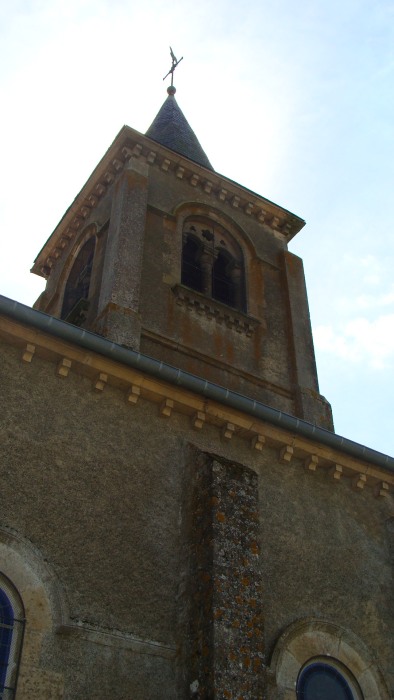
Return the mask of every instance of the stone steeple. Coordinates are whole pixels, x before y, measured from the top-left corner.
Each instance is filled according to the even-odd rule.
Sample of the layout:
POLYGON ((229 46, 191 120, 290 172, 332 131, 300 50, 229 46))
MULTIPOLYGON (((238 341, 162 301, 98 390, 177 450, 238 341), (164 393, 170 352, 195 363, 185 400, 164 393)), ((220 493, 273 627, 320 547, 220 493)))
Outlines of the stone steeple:
POLYGON ((167 88, 168 96, 146 133, 145 135, 153 140, 166 147, 207 168, 213 170, 212 166, 209 160, 179 106, 175 98, 176 87, 171 86, 167 88))
POLYGON ((32 270, 47 279, 47 288, 36 304, 36 308, 103 336, 116 343, 172 365, 272 407, 332 430, 331 409, 319 392, 302 261, 287 250, 288 241, 305 225, 299 217, 216 172, 175 100, 175 87, 169 86, 167 98, 145 135, 124 126, 39 254, 32 270))

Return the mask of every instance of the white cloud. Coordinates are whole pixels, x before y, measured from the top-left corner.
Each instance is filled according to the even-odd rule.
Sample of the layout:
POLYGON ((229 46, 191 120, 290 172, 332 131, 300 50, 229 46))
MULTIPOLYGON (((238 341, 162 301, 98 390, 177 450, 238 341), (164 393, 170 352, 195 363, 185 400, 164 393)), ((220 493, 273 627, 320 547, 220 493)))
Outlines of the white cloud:
POLYGON ((376 317, 379 309, 394 308, 394 284, 392 280, 392 263, 391 252, 387 250, 387 257, 379 259, 375 255, 368 254, 357 258, 346 254, 342 257, 338 265, 338 278, 342 283, 339 294, 336 299, 335 312, 341 316, 350 315, 354 316, 362 312, 371 319, 371 314, 366 313, 374 311, 376 317))
POLYGON ((378 294, 363 294, 356 296, 339 299, 339 307, 342 312, 352 312, 363 311, 381 308, 381 307, 394 306, 394 285, 390 285, 392 286, 385 292, 378 294))
POLYGON ((362 316, 336 326, 330 325, 322 325, 317 327, 314 332, 315 343, 318 350, 335 356, 349 363, 364 363, 370 368, 377 370, 386 369, 393 364, 394 356, 394 314, 384 314, 372 321, 362 316))

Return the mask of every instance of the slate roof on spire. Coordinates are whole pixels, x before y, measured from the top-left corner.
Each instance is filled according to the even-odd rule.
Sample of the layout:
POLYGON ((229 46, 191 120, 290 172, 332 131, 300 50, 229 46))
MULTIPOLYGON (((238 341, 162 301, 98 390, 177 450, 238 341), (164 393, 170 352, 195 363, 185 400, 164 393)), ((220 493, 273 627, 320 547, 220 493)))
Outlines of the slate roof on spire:
POLYGON ((213 171, 213 169, 195 134, 188 123, 179 106, 174 96, 175 88, 169 86, 168 91, 168 96, 145 135, 155 141, 189 159, 213 171))

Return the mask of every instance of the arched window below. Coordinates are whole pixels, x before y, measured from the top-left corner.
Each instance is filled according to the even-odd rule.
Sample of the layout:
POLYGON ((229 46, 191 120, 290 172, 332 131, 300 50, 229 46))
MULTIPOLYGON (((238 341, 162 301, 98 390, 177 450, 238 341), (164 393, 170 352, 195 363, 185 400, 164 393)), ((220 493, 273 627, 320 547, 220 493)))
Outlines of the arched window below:
POLYGON ((278 690, 278 697, 287 697, 299 700, 360 700, 387 700, 391 697, 382 672, 377 664, 375 654, 369 650, 365 643, 350 630, 325 620, 310 617, 296 621, 282 633, 275 646, 272 656, 270 669, 278 690), (335 657, 327 653, 322 654, 322 648, 326 650, 335 650, 335 657))
POLYGON ((241 248, 235 239, 218 223, 198 217, 185 221, 183 233, 182 264, 182 271, 181 280, 183 284, 224 304, 240 311, 246 311, 245 294, 245 281, 243 255, 241 248))
POLYGON ((23 605, 19 595, 8 579, 0 574, 0 698, 3 700, 13 699, 15 695, 25 622, 23 605))
POLYGON ((86 312, 88 308, 88 302, 94 253, 95 247, 95 238, 92 236, 83 246, 79 252, 74 262, 68 277, 65 289, 61 314, 61 318, 77 325, 82 325, 86 317, 86 312))
POLYGON ((351 673, 341 664, 333 659, 319 658, 321 659, 313 659, 302 668, 297 679, 297 700, 342 700, 360 700, 361 696, 357 688, 357 684, 351 673))

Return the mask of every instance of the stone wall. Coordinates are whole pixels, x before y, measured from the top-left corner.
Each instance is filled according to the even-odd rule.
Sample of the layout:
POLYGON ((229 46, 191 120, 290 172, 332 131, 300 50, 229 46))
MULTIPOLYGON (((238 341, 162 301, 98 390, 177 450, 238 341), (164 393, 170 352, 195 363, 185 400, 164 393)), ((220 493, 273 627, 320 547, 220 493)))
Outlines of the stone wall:
MULTIPOLYGON (((28 644, 23 651, 21 671, 28 662, 56 690, 23 690, 34 676, 30 671, 19 681, 21 698, 48 700, 52 698, 98 700, 149 700, 194 697, 264 698, 282 699, 279 668, 272 660, 283 632, 299 621, 309 618, 325 621, 356 636, 368 649, 386 685, 393 690, 392 667, 393 590, 390 552, 392 497, 376 498, 371 488, 353 490, 350 475, 334 480, 325 468, 307 469, 302 459, 281 460, 277 449, 269 441, 257 451, 240 434, 228 435, 212 423, 194 430, 188 416, 173 411, 168 418, 155 402, 141 398, 134 406, 114 384, 99 392, 90 378, 72 370, 65 380, 58 375, 51 355, 34 357, 30 363, 21 362, 22 348, 2 344, 0 358, 0 396, 3 414, 0 429, 1 543, 8 531, 34 549, 35 557, 22 554, 47 602, 46 624, 32 656, 28 644)), ((1 558, 1 570, 12 579, 5 557, 1 558)), ((34 632, 33 616, 28 613, 26 629, 34 632)))

